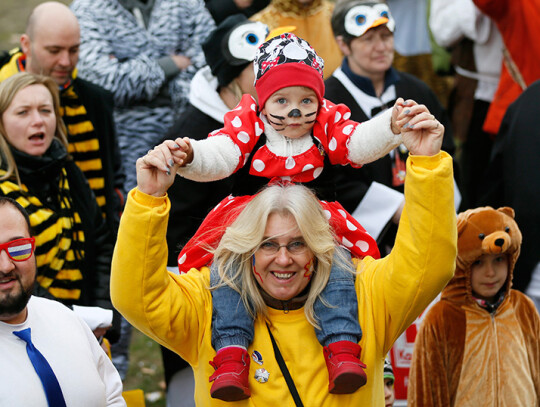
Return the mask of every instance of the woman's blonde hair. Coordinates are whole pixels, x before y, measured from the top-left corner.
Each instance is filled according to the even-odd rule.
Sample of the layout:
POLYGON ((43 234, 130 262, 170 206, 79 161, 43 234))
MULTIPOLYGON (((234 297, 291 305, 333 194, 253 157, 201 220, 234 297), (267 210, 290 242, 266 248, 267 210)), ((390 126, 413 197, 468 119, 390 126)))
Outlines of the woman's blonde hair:
POLYGON ((3 114, 8 108, 19 91, 31 85, 43 85, 48 89, 52 97, 53 103, 53 107, 56 118, 56 127, 55 138, 61 142, 67 150, 67 145, 66 128, 62 119, 60 108, 60 101, 58 89, 58 85, 50 78, 40 75, 23 72, 14 75, 6 79, 0 83, 0 168, 4 169, 7 173, 0 177, 0 181, 10 178, 14 175, 19 185, 21 184, 17 166, 10 147, 3 121, 3 114))
MULTIPOLYGON (((226 230, 214 254, 214 258, 219 270, 220 282, 214 288, 226 284, 239 293, 246 307, 254 317, 260 315, 267 317, 267 309, 252 271, 252 257, 265 239, 265 230, 269 216, 275 213, 293 217, 306 243, 314 255, 314 271, 307 299, 304 307, 307 320, 315 327, 319 328, 314 310, 314 304, 328 282, 334 253, 338 253, 337 260, 352 271, 352 267, 343 256, 339 255, 340 251, 335 251, 336 241, 332 230, 320 204, 313 192, 304 186, 293 184, 274 184, 263 189, 248 203, 235 221, 226 230)), ((268 240, 277 236, 268 236, 268 240)))

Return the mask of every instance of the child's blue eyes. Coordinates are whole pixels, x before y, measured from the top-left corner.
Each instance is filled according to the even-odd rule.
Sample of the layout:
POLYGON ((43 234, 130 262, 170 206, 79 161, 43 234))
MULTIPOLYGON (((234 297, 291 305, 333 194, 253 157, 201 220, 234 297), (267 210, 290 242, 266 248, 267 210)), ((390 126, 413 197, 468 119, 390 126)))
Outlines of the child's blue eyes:
MULTIPOLYGON (((279 99, 275 99, 274 103, 281 105, 284 105, 290 103, 290 102, 288 99, 284 98, 277 98, 279 99)), ((308 97, 304 98, 299 102, 303 105, 307 105, 313 103, 313 99, 308 97)))

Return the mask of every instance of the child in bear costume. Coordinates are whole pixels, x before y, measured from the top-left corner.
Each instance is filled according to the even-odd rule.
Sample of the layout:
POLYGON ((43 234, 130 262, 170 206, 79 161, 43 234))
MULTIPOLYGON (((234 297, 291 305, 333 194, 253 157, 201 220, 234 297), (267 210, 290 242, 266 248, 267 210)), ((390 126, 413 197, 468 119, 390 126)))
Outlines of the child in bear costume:
POLYGON ((429 310, 416 337, 408 391, 408 406, 458 406, 538 406, 540 402, 540 317, 532 301, 524 294, 511 288, 513 271, 520 252, 522 237, 514 218, 514 210, 506 206, 497 210, 490 207, 483 207, 465 211, 458 215, 458 251, 455 276, 442 292, 440 301, 429 310))

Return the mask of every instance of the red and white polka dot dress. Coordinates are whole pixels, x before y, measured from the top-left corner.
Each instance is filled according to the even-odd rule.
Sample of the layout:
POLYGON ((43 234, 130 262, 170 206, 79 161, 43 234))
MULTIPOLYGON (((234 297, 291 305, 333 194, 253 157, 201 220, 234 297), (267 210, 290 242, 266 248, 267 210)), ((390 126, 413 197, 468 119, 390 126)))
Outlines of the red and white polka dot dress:
POLYGON ((313 135, 321 143, 322 151, 314 143, 311 148, 300 154, 292 156, 277 156, 266 144, 254 152, 252 152, 264 130, 264 123, 259 117, 257 104, 251 95, 244 95, 239 105, 225 115, 225 123, 224 127, 211 133, 210 137, 219 135, 228 137, 235 143, 240 159, 236 171, 243 167, 252 153, 250 174, 267 178, 281 177, 294 182, 308 182, 318 177, 323 170, 324 162, 324 155, 328 155, 331 164, 354 165, 348 158, 348 142, 351 135, 359 123, 349 120, 350 110, 344 105, 335 105, 324 99, 317 116, 316 122, 313 128, 313 135))
MULTIPOLYGON (((286 157, 276 155, 265 145, 252 152, 264 130, 264 122, 259 118, 257 104, 250 95, 244 95, 239 105, 225 115, 225 123, 224 127, 211 133, 209 137, 220 135, 228 136, 235 144, 240 160, 235 172, 247 164, 250 154, 254 154, 249 171, 250 175, 265 177, 271 179, 276 177, 293 182, 302 183, 312 181, 320 175, 324 167, 324 156, 328 155, 330 163, 357 166, 348 159, 348 140, 359 123, 349 120, 350 112, 345 105, 335 105, 324 99, 313 128, 313 136, 320 142, 321 150, 314 144, 306 151, 297 155, 286 157)), ((213 256, 204 247, 216 247, 227 226, 232 223, 252 196, 233 197, 229 196, 216 206, 208 215, 192 239, 185 245, 178 258, 180 272, 186 272, 192 268, 198 268, 210 264, 213 256)), ((337 202, 320 201, 341 245, 349 249, 354 256, 360 258, 367 256, 380 257, 376 242, 354 218, 337 202)))

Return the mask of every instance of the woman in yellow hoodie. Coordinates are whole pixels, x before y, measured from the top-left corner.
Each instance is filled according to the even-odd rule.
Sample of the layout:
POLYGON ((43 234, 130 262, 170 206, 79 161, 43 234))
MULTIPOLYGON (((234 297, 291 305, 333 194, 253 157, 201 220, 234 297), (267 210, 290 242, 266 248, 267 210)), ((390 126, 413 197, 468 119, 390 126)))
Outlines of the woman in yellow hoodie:
MULTIPOLYGON (((360 343, 364 350, 362 360, 367 366, 368 384, 351 394, 332 394, 327 391, 328 375, 322 350, 313 330, 316 319, 313 310, 313 302, 326 283, 335 244, 329 223, 320 205, 308 189, 302 186, 281 183, 268 186, 246 205, 234 223, 228 228, 215 252, 215 259, 222 268, 232 261, 242 260, 242 296, 253 308, 255 316, 254 339, 248 350, 253 362, 245 361, 252 396, 236 404, 245 406, 296 405, 319 406, 384 405, 383 370, 384 358, 395 340, 436 296, 453 275, 456 251, 456 229, 453 193, 452 159, 440 149, 444 129, 423 106, 411 104, 400 112, 401 125, 408 124, 402 138, 411 153, 408 162, 404 209, 394 251, 380 261, 367 257, 357 263, 356 288, 358 298, 359 320, 369 328, 360 343), (293 397, 284 375, 289 372, 298 396, 293 397), (279 353, 284 360, 280 367, 279 353)), ((207 362, 216 355, 211 343, 212 297, 209 287, 209 269, 193 270, 179 276, 166 272, 167 251, 165 236, 170 205, 166 193, 185 154, 170 140, 151 151, 137 162, 138 186, 130 192, 122 219, 114 255, 111 288, 114 305, 135 327, 178 354, 193 366, 196 384, 195 397, 197 405, 226 405, 223 401, 211 398, 208 377, 215 371, 207 362)))

